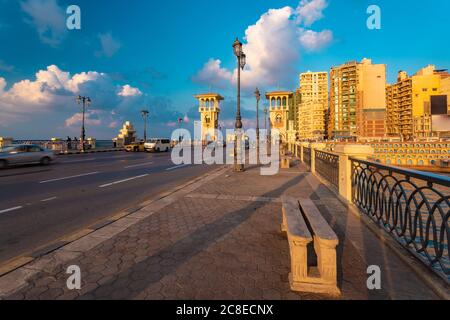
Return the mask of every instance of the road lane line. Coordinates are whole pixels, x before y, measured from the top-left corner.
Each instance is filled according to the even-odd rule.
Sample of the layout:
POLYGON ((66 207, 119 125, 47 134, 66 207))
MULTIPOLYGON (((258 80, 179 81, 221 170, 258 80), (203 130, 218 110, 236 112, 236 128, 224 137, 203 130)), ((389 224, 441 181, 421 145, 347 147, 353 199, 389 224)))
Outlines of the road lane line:
POLYGON ((18 206, 16 207, 15 207, 3 210, 0 211, 0 214, 9 212, 21 209, 24 207, 22 206, 18 206))
POLYGON ((97 158, 93 158, 93 159, 76 160, 72 161, 61 161, 61 163, 66 164, 77 163, 81 162, 85 162, 97 160, 97 158))
POLYGON ((174 167, 168 168, 165 170, 168 171, 175 170, 183 167, 190 166, 190 164, 182 164, 184 165, 179 165, 174 167))
POLYGON ((103 188, 115 185, 126 182, 134 180, 148 176, 150 174, 144 174, 139 176, 133 177, 126 179, 118 181, 117 181, 110 183, 99 186, 99 188, 103 188))
POLYGON ((89 173, 77 175, 66 177, 53 179, 39 182, 41 184, 43 184, 53 182, 64 180, 75 178, 88 176, 97 174, 100 172, 93 172, 89 173))
POLYGON ((52 197, 50 198, 41 200, 41 202, 49 202, 57 199, 57 197, 52 197))
POLYGON ((154 164, 154 162, 147 162, 149 163, 144 163, 133 165, 128 166, 124 167, 125 169, 137 167, 149 165, 154 164))

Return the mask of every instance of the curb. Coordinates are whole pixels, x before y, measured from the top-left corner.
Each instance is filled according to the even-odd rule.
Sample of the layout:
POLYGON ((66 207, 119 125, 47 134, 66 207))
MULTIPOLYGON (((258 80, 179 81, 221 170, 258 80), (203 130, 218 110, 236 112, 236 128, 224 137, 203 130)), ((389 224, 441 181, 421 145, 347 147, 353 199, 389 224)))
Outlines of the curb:
MULTIPOLYGON (((187 187, 192 186, 210 177, 215 177, 224 173, 226 166, 220 166, 220 167, 162 193, 151 199, 104 219, 98 221, 87 228, 81 229, 76 232, 57 239, 53 242, 37 248, 32 252, 13 258, 0 266, 0 301, 3 295, 8 295, 20 289, 25 283, 27 279, 37 272, 42 271, 30 266, 33 262, 39 262, 38 259, 43 258, 48 255, 54 253, 61 253, 65 248, 73 244, 89 237, 94 236, 97 231, 102 231, 108 227, 113 227, 112 224, 119 223, 125 227, 120 232, 125 230, 132 225, 160 210, 164 206, 168 205, 177 200, 172 196, 177 192, 187 187), (146 212, 140 215, 139 211, 145 209, 146 212), (6 288, 7 292, 2 291, 2 284, 6 288), (4 279, 8 276, 11 276, 10 281, 4 279), (154 203, 155 208, 147 208, 154 203), (6 284, 2 283, 1 280, 5 280, 6 284), (136 214, 136 218, 131 216, 136 214), (13 283, 18 285, 12 285, 13 283)), ((105 241, 110 239, 102 235, 97 237, 105 241)))

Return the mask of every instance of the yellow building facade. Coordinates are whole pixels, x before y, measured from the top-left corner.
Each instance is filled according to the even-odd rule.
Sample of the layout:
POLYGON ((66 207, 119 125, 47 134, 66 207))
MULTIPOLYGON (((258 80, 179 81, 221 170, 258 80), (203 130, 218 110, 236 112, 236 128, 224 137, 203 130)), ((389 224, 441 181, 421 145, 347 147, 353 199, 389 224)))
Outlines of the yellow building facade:
POLYGON ((219 129, 219 118, 221 110, 221 103, 224 99, 222 96, 216 93, 209 93, 205 94, 200 94, 195 96, 199 103, 199 108, 201 128, 201 140, 203 144, 207 144, 209 142, 218 140, 217 133, 217 129, 219 129))
POLYGON ((432 129, 431 104, 431 96, 446 95, 447 86, 447 82, 450 75, 446 72, 441 70, 436 70, 435 65, 429 65, 410 77, 403 71, 399 72, 398 76, 397 83, 387 86, 386 91, 386 96, 388 109, 386 118, 387 124, 387 132, 388 136, 399 136, 406 140, 411 140, 415 138, 427 138, 435 136, 432 129))
POLYGON ((346 63, 340 66, 332 67, 330 73, 330 94, 329 135, 334 138, 354 138, 361 137, 366 138, 383 137, 385 133, 386 89, 386 65, 382 64, 372 64, 371 59, 364 59, 360 62, 354 61, 346 63))
POLYGON ((326 114, 328 107, 328 72, 314 72, 308 71, 308 72, 300 74, 300 101, 297 115, 298 131, 299 140, 320 140, 324 138, 326 134, 326 114))

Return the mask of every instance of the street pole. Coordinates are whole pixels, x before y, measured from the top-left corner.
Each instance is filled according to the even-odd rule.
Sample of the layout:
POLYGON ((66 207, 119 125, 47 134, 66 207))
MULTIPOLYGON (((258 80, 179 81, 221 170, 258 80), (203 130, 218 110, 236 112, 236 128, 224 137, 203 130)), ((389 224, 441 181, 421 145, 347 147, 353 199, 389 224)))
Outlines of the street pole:
POLYGON ((89 106, 91 102, 91 100, 89 97, 79 96, 77 98, 77 102, 78 104, 82 104, 82 119, 81 138, 81 151, 84 152, 85 152, 85 120, 86 106, 89 106))
POLYGON ((141 113, 143 117, 144 121, 144 143, 147 142, 147 124, 148 120, 149 112, 148 110, 142 110, 141 113))
POLYGON ((260 92, 258 88, 257 87, 255 92, 256 102, 256 134, 257 152, 257 162, 259 165, 260 153, 260 138, 259 119, 259 105, 260 97, 260 92))
POLYGON ((242 44, 237 37, 233 45, 234 52, 237 58, 237 67, 238 71, 237 76, 237 108, 235 128, 235 141, 234 164, 234 168, 235 172, 243 172, 244 168, 243 159, 241 159, 242 155, 242 120, 240 108, 240 79, 241 69, 243 70, 245 66, 246 61, 246 57, 242 49, 242 44))

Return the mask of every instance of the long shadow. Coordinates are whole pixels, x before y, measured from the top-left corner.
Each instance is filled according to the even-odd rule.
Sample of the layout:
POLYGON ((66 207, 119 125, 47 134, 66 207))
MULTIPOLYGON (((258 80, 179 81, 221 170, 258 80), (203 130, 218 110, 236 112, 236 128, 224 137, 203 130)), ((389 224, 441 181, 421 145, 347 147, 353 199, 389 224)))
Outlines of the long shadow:
MULTIPOLYGON (((209 224, 203 226, 174 244, 161 250, 140 263, 133 265, 133 267, 121 272, 108 282, 92 291, 80 296, 79 299, 90 299, 103 286, 112 286, 114 292, 120 291, 124 285, 115 283, 116 278, 129 277, 133 271, 145 270, 149 263, 159 256, 163 256, 177 253, 183 257, 177 260, 173 265, 161 267, 159 272, 151 273, 145 278, 141 280, 138 286, 134 288, 132 293, 123 290, 119 296, 115 296, 116 299, 132 299, 152 284, 159 282, 162 278, 175 272, 178 267, 210 246, 213 242, 227 234, 250 218, 259 209, 267 205, 267 203, 260 202, 256 202, 229 214, 209 224)), ((285 190, 296 185, 303 179, 303 175, 290 180, 278 188, 270 192, 271 195, 275 194, 280 197, 285 190)))
MULTIPOLYGON (((337 247, 338 283, 340 288, 344 288, 344 263, 343 259, 344 255, 344 246, 347 235, 347 225, 349 222, 349 215, 351 215, 349 205, 338 198, 339 201, 346 211, 345 215, 340 216, 339 222, 334 216, 325 203, 317 204, 318 209, 339 237, 339 246, 337 247)), ((371 246, 370 247, 368 238, 371 238, 372 234, 369 237, 366 232, 371 232, 361 223, 361 230, 363 239, 364 255, 365 262, 369 264, 370 261, 373 260, 375 252, 379 250, 382 252, 384 251, 383 245, 381 241, 376 242, 370 241, 371 246), (368 247, 376 250, 369 250, 368 247)), ((360 285, 360 287, 369 299, 384 299, 389 298, 388 294, 383 290, 381 291, 371 291, 367 289, 365 283, 360 285)), ((332 190, 328 186, 321 184, 319 188, 323 188, 332 195, 334 195, 332 190)), ((320 200, 320 197, 314 192, 312 196, 312 200, 320 200)), ((361 277, 362 280, 367 278, 361 277)), ((379 267, 383 269, 383 265, 379 267)), ((386 273, 390 273, 388 269, 386 273)), ((391 279, 390 275, 387 276, 391 279)))

